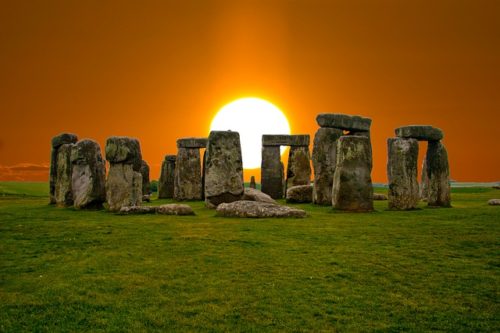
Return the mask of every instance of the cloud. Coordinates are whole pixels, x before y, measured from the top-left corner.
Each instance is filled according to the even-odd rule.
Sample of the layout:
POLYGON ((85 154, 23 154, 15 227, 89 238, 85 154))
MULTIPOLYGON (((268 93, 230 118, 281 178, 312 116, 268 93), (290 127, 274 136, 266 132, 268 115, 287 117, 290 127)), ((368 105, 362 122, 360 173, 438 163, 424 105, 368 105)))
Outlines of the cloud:
POLYGON ((10 166, 0 165, 0 181, 48 181, 49 175, 49 165, 47 164, 20 163, 15 165, 10 166))

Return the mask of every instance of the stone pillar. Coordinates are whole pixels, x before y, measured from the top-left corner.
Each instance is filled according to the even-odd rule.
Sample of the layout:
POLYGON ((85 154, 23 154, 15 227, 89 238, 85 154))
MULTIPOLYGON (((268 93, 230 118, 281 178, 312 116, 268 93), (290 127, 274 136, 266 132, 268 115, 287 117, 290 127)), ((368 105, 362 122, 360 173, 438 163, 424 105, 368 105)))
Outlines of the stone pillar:
POLYGON ((212 131, 209 136, 206 153, 205 174, 205 202, 208 207, 215 207, 222 203, 227 203, 239 200, 242 198, 244 191, 242 158, 239 132, 223 131, 212 131))
POLYGON ((283 198, 284 193, 283 189, 284 179, 284 174, 282 164, 280 158, 280 146, 263 146, 262 149, 261 174, 261 191, 269 195, 274 199, 279 199, 283 198))
POLYGON ((423 200, 427 201, 428 195, 428 179, 426 163, 426 159, 424 158, 423 160, 421 174, 420 193, 420 198, 423 200))
POLYGON ((398 210, 405 210, 416 209, 420 200, 419 191, 419 187, 417 179, 417 171, 418 153, 419 148, 417 139, 393 138, 389 138, 387 142, 388 144, 388 162, 387 169, 389 184, 388 201, 389 199, 389 209, 398 210))
POLYGON ((426 166, 428 181, 428 195, 427 197, 429 206, 442 207, 451 207, 450 185, 449 178, 449 167, 447 151, 443 144, 439 141, 429 141, 426 157, 426 166))
POLYGON ((253 176, 251 176, 249 187, 255 189, 256 189, 256 184, 255 177, 253 176))
POLYGON ((49 184, 49 190, 50 204, 56 204, 55 191, 56 186, 57 170, 57 156, 59 148, 64 144, 73 144, 77 142, 77 137, 75 134, 67 133, 62 133, 52 138, 51 143, 51 156, 50 161, 49 184))
POLYGON ((141 165, 140 171, 142 178, 142 194, 144 199, 144 196, 148 196, 151 194, 150 183, 150 178, 149 176, 150 170, 149 166, 146 161, 142 160, 141 165))
POLYGON ((332 199, 331 199, 333 179, 336 163, 336 157, 337 141, 343 134, 343 130, 332 128, 319 128, 315 135, 312 157, 314 172, 313 203, 321 205, 331 205, 332 199))
POLYGON ((201 168, 200 153, 199 149, 193 148, 178 148, 178 151, 176 161, 174 177, 174 200, 202 200, 202 181, 201 168))
POLYGON ((54 194, 57 207, 67 207, 73 205, 73 197, 71 184, 72 182, 72 171, 71 154, 74 144, 63 144, 58 149, 56 161, 57 169, 55 181, 55 192, 54 194))
POLYGON ((332 191, 332 204, 335 209, 347 211, 360 212, 368 212, 373 210, 373 190, 371 178, 372 161, 370 151, 370 142, 369 138, 362 136, 343 136, 339 138, 337 146, 337 158, 332 191))
POLYGON ((100 148, 98 143, 92 140, 85 139, 75 144, 71 151, 72 175, 72 188, 74 207, 78 209, 101 209, 106 196, 105 181, 105 163, 102 157, 100 148))
POLYGON ((310 161, 309 146, 291 146, 290 148, 287 171, 286 188, 290 188, 294 186, 303 185, 310 185, 311 168, 310 161))
POLYGON ((162 164, 160 176, 158 184, 158 198, 160 199, 173 198, 174 194, 174 175, 176 160, 176 155, 166 155, 162 164))
POLYGON ((106 143, 106 160, 110 163, 110 167, 106 184, 106 194, 108 209, 112 211, 119 211, 122 207, 131 206, 139 206, 142 202, 142 176, 140 172, 142 164, 142 158, 139 141, 135 138, 123 137, 109 137, 106 143))

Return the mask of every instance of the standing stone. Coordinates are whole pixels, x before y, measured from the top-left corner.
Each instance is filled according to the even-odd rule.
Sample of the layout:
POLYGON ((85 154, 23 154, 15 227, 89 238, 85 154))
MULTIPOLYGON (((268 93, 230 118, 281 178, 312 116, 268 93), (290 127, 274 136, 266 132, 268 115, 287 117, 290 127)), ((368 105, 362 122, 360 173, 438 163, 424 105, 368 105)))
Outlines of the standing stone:
POLYGON ((256 189, 256 185, 255 178, 254 176, 251 176, 249 187, 255 189, 256 189))
POLYGON ((72 183, 72 175, 71 152, 74 144, 64 144, 58 148, 56 161, 57 169, 55 183, 55 194, 56 205, 59 207, 67 207, 73 205, 73 199, 71 183, 72 183))
POLYGON ((110 162, 110 167, 106 184, 106 197, 109 211, 120 211, 121 208, 127 206, 139 206, 142 202, 142 176, 140 172, 142 164, 142 158, 139 141, 135 138, 123 137, 109 137, 106 143, 106 159, 110 162))
POLYGON ((332 204, 335 209, 347 211, 360 212, 368 212, 373 210, 373 190, 371 178, 372 161, 369 138, 362 136, 343 136, 339 138, 337 146, 337 159, 333 182, 332 197, 332 204))
POLYGON ((240 200, 244 193, 243 170, 240 137, 238 132, 224 131, 212 131, 209 136, 208 141, 205 169, 205 202, 208 207, 215 207, 222 203, 227 203, 240 200))
POLYGON ((75 144, 71 152, 72 174, 72 188, 74 207, 78 209, 96 209, 101 208, 104 201, 106 193, 105 186, 105 163, 102 157, 100 148, 98 143, 92 140, 86 139, 75 144))
POLYGON ((61 146, 65 144, 73 144, 77 142, 77 137, 75 134, 67 133, 62 133, 52 138, 51 143, 51 152, 50 167, 49 184, 49 188, 50 204, 56 204, 55 191, 57 172, 57 159, 58 151, 61 146))
POLYGON ((198 148, 178 148, 175 167, 174 178, 174 200, 202 200, 202 180, 201 169, 200 152, 198 148))
POLYGON ((160 176, 158 184, 158 198, 160 199, 173 198, 174 192, 174 176, 176 160, 176 155, 166 155, 162 164, 160 176))
POLYGON ((337 141, 343 134, 343 130, 332 128, 319 128, 315 135, 312 157, 314 172, 313 203, 321 205, 331 205, 332 199, 331 199, 333 179, 336 163, 336 157, 337 141))
POLYGON ((291 146, 290 149, 288 163, 287 174, 286 187, 287 189, 294 186, 301 185, 309 185, 310 183, 311 170, 309 148, 308 146, 291 146))
POLYGON ((451 207, 450 185, 449 178, 449 167, 447 151, 443 144, 439 141, 429 141, 426 157, 426 167, 428 179, 428 205, 438 207, 451 207))
POLYGON ((389 184, 388 198, 389 200, 389 209, 400 210, 405 210, 416 209, 419 201, 419 187, 417 179, 418 170, 417 166, 418 158, 418 141, 415 139, 393 138, 388 138, 388 163, 387 168, 389 184))
POLYGON ((150 170, 149 166, 146 161, 142 160, 141 168, 140 171, 142 178, 142 193, 143 197, 151 194, 150 183, 150 178, 149 176, 150 170))
POLYGON ((420 192, 420 198, 423 200, 427 201, 428 193, 428 188, 429 182, 427 172, 426 161, 425 157, 423 160, 422 167, 421 175, 420 192))
POLYGON ((263 146, 262 149, 261 172, 261 191, 267 194, 274 199, 279 199, 283 198, 284 192, 284 169, 280 159, 281 155, 279 146, 263 146))

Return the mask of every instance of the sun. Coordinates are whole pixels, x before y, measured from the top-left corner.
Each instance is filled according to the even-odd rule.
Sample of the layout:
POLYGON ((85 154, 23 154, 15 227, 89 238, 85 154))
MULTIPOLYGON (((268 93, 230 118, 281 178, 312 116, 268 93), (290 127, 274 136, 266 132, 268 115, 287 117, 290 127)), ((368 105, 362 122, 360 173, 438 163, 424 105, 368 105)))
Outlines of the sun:
POLYGON ((261 156, 262 134, 290 134, 290 127, 287 118, 281 110, 270 102, 259 98, 250 97, 236 100, 228 104, 221 108, 211 122, 210 130, 226 130, 237 131, 240 135, 243 163, 243 167, 247 169, 261 168, 261 156))

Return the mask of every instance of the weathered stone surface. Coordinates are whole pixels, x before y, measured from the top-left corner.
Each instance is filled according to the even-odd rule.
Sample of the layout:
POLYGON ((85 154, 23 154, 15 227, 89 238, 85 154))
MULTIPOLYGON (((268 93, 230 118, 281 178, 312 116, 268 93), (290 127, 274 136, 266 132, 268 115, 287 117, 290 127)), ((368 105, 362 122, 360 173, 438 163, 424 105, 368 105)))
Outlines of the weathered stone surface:
POLYGON ((369 138, 361 136, 343 136, 339 138, 337 146, 337 160, 333 183, 332 198, 332 204, 335 209, 347 211, 360 212, 367 212, 373 210, 373 191, 371 178, 372 162, 371 152, 369 138))
POLYGON ((176 155, 166 155, 162 164, 159 181, 158 182, 158 198, 161 199, 169 198, 173 198, 174 194, 174 179, 176 159, 176 155))
POLYGON ((397 137, 406 138, 412 138, 416 139, 420 141, 438 141, 443 139, 444 135, 441 129, 426 125, 409 125, 411 126, 398 127, 395 131, 397 137))
POLYGON ((208 140, 207 138, 196 138, 192 137, 190 138, 182 138, 177 140, 177 148, 202 148, 206 148, 208 140))
POLYGON ((488 205, 499 206, 500 204, 500 199, 491 199, 488 201, 488 205))
POLYGON ((262 149, 261 172, 261 191, 267 194, 274 199, 279 199, 283 198, 284 190, 283 192, 284 176, 284 169, 280 159, 281 158, 279 146, 264 146, 262 149))
POLYGON ((253 176, 251 176, 249 187, 255 189, 256 189, 256 184, 255 177, 253 176))
POLYGON ((111 163, 106 182, 106 197, 109 211, 120 211, 121 207, 134 206, 140 206, 142 201, 142 177, 140 173, 133 170, 133 164, 115 163, 111 163))
POLYGON ((134 138, 126 137, 115 136, 107 139, 105 153, 106 151, 106 160, 112 164, 116 163, 133 164, 133 171, 140 171, 142 163, 142 157, 141 153, 140 144, 138 140, 134 138))
POLYGON ((277 202, 268 195, 256 189, 250 188, 245 188, 244 190, 244 194, 242 198, 242 200, 253 201, 264 202, 277 204, 277 202))
POLYGON ((143 193, 142 197, 142 201, 145 202, 150 202, 151 200, 151 195, 149 194, 144 195, 143 193))
POLYGON ((268 218, 273 217, 284 218, 288 217, 301 218, 306 216, 306 212, 303 210, 292 208, 287 206, 283 206, 270 203, 253 201, 242 201, 244 200, 227 203, 222 203, 217 208, 217 215, 225 217, 234 217, 257 218, 268 218))
POLYGON ((265 146, 309 146, 310 142, 310 135, 289 135, 271 134, 267 134, 262 136, 262 145, 265 146))
POLYGON ((157 207, 157 212, 158 214, 167 215, 195 215, 194 211, 193 210, 189 205, 183 204, 165 204, 157 207))
POLYGON ((420 198, 427 201, 428 195, 429 179, 428 179, 426 163, 426 159, 424 158, 423 160, 421 172, 421 181, 419 185, 420 193, 420 198))
POLYGON ((174 200, 202 200, 202 180, 200 154, 199 149, 185 148, 179 148, 178 151, 175 164, 174 177, 174 200))
POLYGON ((309 147, 291 147, 289 154, 287 172, 286 187, 287 189, 294 186, 301 185, 310 185, 311 169, 310 160, 309 147))
MULTIPOLYGON (((148 195, 151 193, 150 184, 150 178, 149 176, 150 170, 149 166, 146 161, 142 160, 141 168, 140 171, 142 178, 142 193, 143 197, 148 195)), ((148 199, 149 201, 149 196, 148 199)))
POLYGON ((51 157, 50 161, 49 182, 49 199, 50 204, 56 204, 55 193, 55 188, 57 173, 57 158, 59 147, 65 144, 73 144, 77 142, 77 137, 75 134, 67 133, 62 133, 52 138, 51 143, 51 157))
POLYGON ((294 186, 290 188, 287 189, 286 194, 286 202, 289 203, 311 203, 313 199, 313 186, 311 185, 300 185, 298 186, 294 186))
POLYGON ((417 179, 417 174, 418 152, 419 148, 417 139, 393 138, 389 138, 387 142, 388 146, 388 160, 387 169, 389 184, 388 199, 389 197, 389 209, 398 210, 405 210, 416 209, 420 200, 419 187, 417 179))
POLYGON ((351 131, 369 131, 371 124, 372 120, 369 118, 344 114, 325 113, 323 114, 319 114, 316 119, 317 122, 320 127, 338 128, 339 129, 351 131))
POLYGON ((72 175, 72 188, 74 207, 78 209, 83 209, 87 208, 92 209, 97 208, 101 208, 105 198, 105 163, 102 157, 100 148, 98 143, 92 140, 82 140, 75 144, 71 151, 72 175))
POLYGON ((224 131, 211 131, 209 137, 206 153, 205 172, 205 201, 208 207, 213 207, 225 202, 230 202, 240 200, 243 195, 244 190, 242 156, 241 152, 240 137, 238 132, 224 131))
POLYGON ((128 215, 147 214, 155 214, 157 210, 157 207, 151 206, 124 206, 126 207, 121 207, 118 213, 122 215, 128 215))
POLYGON ((332 200, 331 199, 333 179, 336 163, 336 157, 337 141, 343 134, 343 130, 332 128, 319 128, 316 133, 314 139, 314 143, 312 155, 312 159, 314 171, 313 203, 321 205, 331 205, 332 200))
POLYGON ((74 144, 64 144, 59 147, 56 161, 57 168, 55 184, 55 195, 56 205, 60 207, 67 207, 73 205, 73 198, 71 185, 72 181, 72 173, 71 152, 74 144))
POLYGON ((376 201, 384 201, 388 200, 388 199, 387 195, 380 193, 373 193, 373 200, 376 201))
POLYGON ((428 181, 428 194, 427 198, 428 206, 441 207, 451 207, 450 183, 449 180, 449 167, 447 151, 443 144, 439 141, 429 141, 426 157, 426 166, 428 181))

